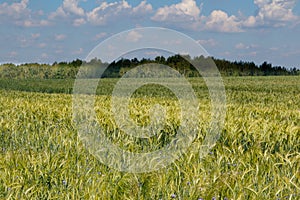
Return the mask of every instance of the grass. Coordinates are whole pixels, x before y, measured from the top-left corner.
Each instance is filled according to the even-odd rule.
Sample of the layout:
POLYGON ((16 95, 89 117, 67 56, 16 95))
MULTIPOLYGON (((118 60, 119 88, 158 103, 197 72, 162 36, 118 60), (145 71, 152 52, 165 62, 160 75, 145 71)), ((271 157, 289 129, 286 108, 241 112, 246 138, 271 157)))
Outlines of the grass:
MULTIPOLYGON (((200 99, 201 116, 201 125, 198 130, 198 134, 188 152, 167 167, 154 172, 137 174, 131 173, 119 172, 104 165, 88 152, 78 137, 77 129, 72 121, 72 97, 69 93, 73 80, 24 81, 16 85, 17 81, 7 80, 1 80, 0 101, 0 199, 187 199, 296 199, 300 198, 300 77, 226 77, 224 81, 227 97, 227 113, 225 126, 217 143, 207 156, 203 160, 199 160, 199 148, 209 122, 206 118, 209 113, 209 100, 204 83, 195 79, 189 79, 200 99)), ((162 148, 172 137, 172 129, 167 129, 156 138, 145 140, 139 140, 123 134, 115 126, 109 111, 110 96, 108 95, 117 80, 106 78, 105 87, 99 88, 96 107, 99 122, 106 130, 106 134, 112 142, 129 151, 147 151, 162 148)), ((132 110, 132 115, 139 123, 148 122, 147 110, 150 106, 160 101, 167 109, 173 109, 168 119, 172 126, 176 126, 177 121, 176 100, 167 98, 162 100, 156 97, 146 99, 142 98, 148 88, 136 93, 133 100, 141 105, 137 108, 132 110)))

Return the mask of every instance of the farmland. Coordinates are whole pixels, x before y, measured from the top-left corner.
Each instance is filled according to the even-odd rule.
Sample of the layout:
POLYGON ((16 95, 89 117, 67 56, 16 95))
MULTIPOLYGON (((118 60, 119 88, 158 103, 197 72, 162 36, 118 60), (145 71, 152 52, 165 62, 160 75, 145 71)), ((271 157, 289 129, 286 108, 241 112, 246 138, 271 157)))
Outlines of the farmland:
MULTIPOLYGON (((18 80, 0 79, 0 199, 196 199, 300 199, 300 78, 296 76, 279 77, 224 77, 227 99, 226 103, 227 109, 225 125, 216 144, 205 158, 200 160, 198 151, 210 121, 204 117, 209 115, 210 102, 207 90, 203 81, 193 78, 188 79, 191 83, 200 101, 201 121, 197 136, 188 151, 173 163, 165 168, 148 173, 133 173, 119 172, 104 165, 88 152, 78 137, 77 130, 72 120, 72 90, 73 80, 18 80)), ((147 151, 162 148, 170 139, 174 133, 174 129, 168 129, 146 142, 132 139, 117 132, 109 114, 110 94, 117 79, 103 79, 103 87, 98 87, 96 108, 99 121, 105 128, 107 136, 111 141, 125 149, 132 151, 147 151)), ((146 88, 137 93, 134 100, 140 105, 139 111, 147 112, 147 105, 160 103, 172 111, 167 118, 172 127, 178 125, 176 102, 174 98, 143 97, 150 88, 146 88)), ((141 123, 147 123, 148 119, 146 115, 137 119, 141 123)), ((134 109, 132 115, 138 112, 134 109)))

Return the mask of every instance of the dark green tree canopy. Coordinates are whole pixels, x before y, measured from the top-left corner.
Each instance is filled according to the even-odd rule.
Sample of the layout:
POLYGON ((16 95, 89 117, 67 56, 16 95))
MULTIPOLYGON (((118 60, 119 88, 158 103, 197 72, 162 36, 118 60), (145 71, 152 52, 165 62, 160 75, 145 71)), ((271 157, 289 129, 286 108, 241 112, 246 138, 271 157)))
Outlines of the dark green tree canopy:
POLYGON ((195 77, 200 76, 198 72, 188 60, 189 60, 200 65, 204 68, 208 66, 214 62, 222 75, 225 76, 259 76, 282 75, 300 75, 300 70, 294 67, 295 68, 288 69, 282 66, 272 66, 272 64, 265 61, 259 66, 253 62, 237 61, 230 61, 222 59, 217 59, 213 57, 206 58, 203 56, 192 58, 188 55, 181 55, 177 54, 166 58, 163 56, 158 56, 153 59, 145 58, 140 59, 134 58, 130 59, 126 58, 122 58, 111 63, 103 63, 99 58, 94 58, 87 62, 77 59, 70 62, 55 62, 51 65, 49 64, 29 63, 18 65, 10 63, 0 65, 0 78, 15 78, 28 79, 32 78, 37 79, 75 79, 80 67, 84 67, 83 73, 79 75, 88 78, 95 78, 101 74, 103 78, 118 78, 120 77, 129 70, 139 65, 150 63, 157 63, 169 66, 187 77, 195 77))

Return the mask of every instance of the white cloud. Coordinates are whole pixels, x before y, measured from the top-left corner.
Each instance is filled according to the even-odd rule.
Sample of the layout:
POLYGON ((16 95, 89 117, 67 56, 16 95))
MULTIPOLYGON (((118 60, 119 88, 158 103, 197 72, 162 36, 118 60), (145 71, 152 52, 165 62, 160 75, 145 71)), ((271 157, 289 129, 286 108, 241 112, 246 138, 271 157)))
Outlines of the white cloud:
POLYGON ((203 6, 198 7, 195 0, 182 0, 180 3, 171 5, 170 6, 166 6, 158 9, 154 16, 153 15, 152 20, 157 21, 177 22, 180 21, 195 21, 199 20, 200 16, 201 8, 203 6))
MULTIPOLYGON (((243 31, 241 27, 242 23, 235 15, 228 16, 226 12, 219 10, 213 10, 209 16, 205 16, 201 15, 202 5, 198 6, 195 0, 183 0, 179 3, 159 8, 151 19, 155 21, 173 23, 177 25, 181 26, 195 30, 206 30, 220 32, 241 32, 243 31)), ((203 43, 206 41, 199 41, 203 43)))
POLYGON ((102 32, 100 33, 95 36, 95 40, 97 40, 103 38, 107 36, 107 33, 106 32, 102 32))
POLYGON ((216 47, 218 43, 216 43, 218 42, 213 39, 208 39, 206 40, 199 40, 197 41, 200 45, 214 47, 215 45, 216 47))
POLYGON ((295 15, 292 10, 295 6, 296 0, 254 0, 254 2, 258 7, 257 15, 253 16, 244 16, 240 13, 236 15, 229 15, 225 11, 219 10, 213 10, 209 16, 205 16, 201 15, 202 6, 197 6, 196 0, 182 0, 181 2, 167 6, 162 7, 157 9, 156 13, 151 19, 158 22, 165 22, 169 23, 194 30, 206 30, 220 32, 243 32, 247 28, 257 27, 262 26, 270 26, 277 27, 286 25, 289 22, 295 22, 299 21, 300 17, 295 15))
POLYGON ((48 18, 51 19, 59 18, 59 17, 63 18, 67 17, 67 15, 63 8, 62 7, 58 7, 56 11, 51 13, 48 18))
POLYGON ((289 22, 296 22, 299 18, 299 16, 297 16, 293 13, 293 9, 295 6, 296 0, 254 0, 254 2, 258 7, 258 12, 256 16, 250 16, 245 20, 244 21, 243 25, 246 27, 268 26, 278 27, 280 26, 284 26, 289 22))
POLYGON ((257 25, 257 21, 256 17, 252 16, 250 16, 245 20, 243 22, 243 26, 248 27, 255 27, 257 25))
POLYGON ((243 43, 239 43, 235 45, 235 48, 241 50, 251 49, 256 48, 259 46, 255 44, 253 44, 247 45, 243 43))
POLYGON ((114 21, 119 18, 123 17, 123 19, 127 19, 132 17, 137 18, 140 20, 148 16, 146 15, 153 12, 153 8, 151 4, 147 3, 147 1, 145 0, 141 1, 136 7, 132 7, 126 0, 122 0, 122 1, 111 2, 111 3, 106 2, 102 2, 99 6, 95 8, 91 11, 86 13, 87 21, 88 21, 92 24, 97 25, 105 25, 109 22, 114 21))
POLYGON ((159 8, 151 19, 155 21, 163 22, 172 23, 176 25, 194 30, 206 30, 220 32, 241 32, 243 31, 241 27, 241 21, 234 15, 229 16, 226 12, 219 10, 213 10, 209 16, 205 16, 201 15, 202 5, 198 6, 195 0, 183 0, 179 3, 159 8))
POLYGON ((294 0, 271 0, 273 1, 265 0, 254 0, 254 3, 258 5, 259 9, 259 11, 258 16, 262 18, 273 20, 282 21, 286 21, 295 20, 298 18, 293 14, 292 10, 295 5, 296 1, 294 0))
POLYGON ((51 13, 48 18, 52 20, 59 18, 71 19, 73 26, 80 26, 88 22, 94 25, 106 25, 108 22, 113 21, 120 17, 125 17, 124 19, 129 17, 136 16, 140 17, 152 12, 152 5, 146 2, 146 0, 140 2, 140 4, 135 7, 133 7, 125 0, 113 2, 110 3, 105 1, 98 6, 94 8, 90 11, 86 11, 78 5, 79 0, 64 0, 62 6, 58 7, 56 11, 51 13), (75 18, 75 16, 80 16, 80 18, 75 18))
POLYGON ((142 37, 142 36, 139 32, 135 31, 130 31, 127 36, 126 39, 127 41, 132 42, 138 42, 142 37))
POLYGON ((207 18, 206 16, 205 28, 203 29, 209 30, 223 32, 242 32, 242 30, 240 27, 240 22, 237 17, 233 15, 229 16, 228 15, 226 12, 219 10, 214 10, 207 18))
POLYGON ((151 4, 148 4, 146 0, 143 0, 140 4, 132 9, 132 13, 135 14, 142 14, 151 13, 153 9, 151 4))
POLYGON ((47 20, 40 19, 43 14, 44 13, 38 12, 33 12, 28 8, 28 4, 29 0, 21 0, 20 2, 9 4, 5 2, 5 3, 0 4, 0 24, 1 22, 8 23, 12 23, 19 26, 29 27, 46 26, 50 24, 47 20), (39 19, 36 19, 37 16, 39 19))
POLYGON ((80 26, 86 23, 86 20, 83 18, 77 18, 79 19, 75 19, 73 22, 73 26, 80 26))
POLYGON ((95 8, 91 11, 87 13, 87 20, 91 23, 95 25, 104 25, 110 20, 114 20, 115 17, 118 16, 127 14, 131 12, 129 12, 132 7, 128 3, 127 1, 123 0, 124 1, 110 3, 104 2, 100 4, 101 5, 95 8))
POLYGON ((62 34, 56 34, 55 36, 55 40, 58 41, 64 40, 66 37, 66 35, 62 34))
POLYGON ((91 12, 87 13, 87 17, 88 21, 92 23, 92 24, 99 25, 104 25, 106 23, 107 17, 103 16, 102 16, 98 13, 102 10, 101 9, 100 7, 93 9, 91 12))
POLYGON ((84 11, 82 7, 81 9, 78 5, 78 0, 64 0, 63 3, 63 9, 67 12, 75 15, 82 16, 83 16, 85 12, 84 11))
POLYGON ((83 17, 85 16, 85 12, 83 8, 79 7, 78 2, 79 4, 79 0, 64 0, 62 5, 59 7, 58 7, 56 11, 51 13, 48 18, 54 20, 52 19, 61 18, 67 18, 67 17, 72 15, 73 16, 79 16, 83 17))
POLYGON ((15 19, 19 19, 25 15, 26 15, 31 11, 27 8, 29 0, 21 0, 21 2, 17 3, 13 3, 10 5, 7 3, 0 4, 0 15, 5 15, 11 17, 15 19))
POLYGON ((16 22, 16 24, 21 26, 28 27, 34 27, 47 26, 51 24, 49 21, 45 20, 39 20, 27 19, 23 19, 25 20, 20 21, 22 20, 16 22))

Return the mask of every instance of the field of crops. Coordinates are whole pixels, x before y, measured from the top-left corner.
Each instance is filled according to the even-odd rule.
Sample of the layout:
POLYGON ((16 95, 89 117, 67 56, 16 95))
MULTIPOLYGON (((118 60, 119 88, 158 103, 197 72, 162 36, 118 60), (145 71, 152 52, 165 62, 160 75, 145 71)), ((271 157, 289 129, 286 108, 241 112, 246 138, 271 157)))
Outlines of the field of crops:
MULTIPOLYGON (((21 81, 1 80, 0 99, 0 199, 190 199, 194 200, 203 199, 300 199, 300 77, 224 77, 227 99, 226 103, 227 109, 225 125, 216 144, 205 158, 199 159, 199 150, 209 123, 208 117, 210 110, 210 103, 208 93, 204 83, 195 79, 189 79, 200 100, 201 122, 198 134, 190 148, 172 164, 160 170, 148 173, 133 173, 119 172, 104 165, 89 153, 78 136, 77 130, 72 120, 72 101, 71 88, 73 81, 40 80, 35 82, 21 81)), ((131 113, 139 124, 148 123, 147 109, 152 105, 159 103, 166 108, 168 127, 156 136, 145 140, 140 140, 121 133, 115 125, 109 112, 110 98, 109 94, 117 80, 109 79, 103 81, 103 87, 98 89, 98 95, 95 107, 99 122, 105 129, 107 137, 115 144, 126 150, 136 152, 157 150, 167 144, 174 135, 178 122, 178 111, 175 98, 144 97, 147 91, 158 91, 156 89, 146 88, 139 90, 133 98, 132 104, 136 104, 131 113)))

